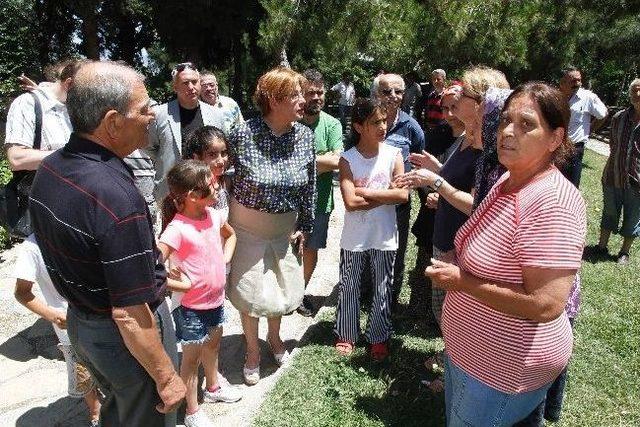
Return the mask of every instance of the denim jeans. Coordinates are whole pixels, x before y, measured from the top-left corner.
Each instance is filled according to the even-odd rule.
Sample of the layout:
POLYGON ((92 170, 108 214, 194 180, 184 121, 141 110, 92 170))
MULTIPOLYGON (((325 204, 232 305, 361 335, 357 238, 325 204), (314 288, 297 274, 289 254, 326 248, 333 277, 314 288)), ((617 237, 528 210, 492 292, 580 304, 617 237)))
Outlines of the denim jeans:
POLYGON ((582 161, 583 161, 585 145, 586 141, 575 143, 574 148, 575 150, 573 156, 568 159, 566 165, 562 168, 561 172, 567 179, 573 183, 576 188, 579 188, 581 176, 582 166, 582 161))
MULTIPOLYGON (((70 305, 67 316, 69 338, 78 357, 96 380, 100 389, 107 396, 100 410, 101 426, 128 426, 138 427, 155 426, 174 427, 176 423, 176 412, 165 415, 158 412, 154 407, 161 402, 154 381, 126 347, 116 325, 109 315, 98 315, 82 313, 70 305)), ((174 329, 166 302, 163 302, 155 311, 156 324, 165 349, 177 369, 177 353, 174 329)))
POLYGON ((550 385, 546 385, 534 391, 516 394, 504 393, 481 382, 453 364, 447 356, 445 356, 445 412, 448 427, 466 427, 470 426, 485 427, 493 427, 510 426, 523 419, 533 411, 543 399, 550 385))

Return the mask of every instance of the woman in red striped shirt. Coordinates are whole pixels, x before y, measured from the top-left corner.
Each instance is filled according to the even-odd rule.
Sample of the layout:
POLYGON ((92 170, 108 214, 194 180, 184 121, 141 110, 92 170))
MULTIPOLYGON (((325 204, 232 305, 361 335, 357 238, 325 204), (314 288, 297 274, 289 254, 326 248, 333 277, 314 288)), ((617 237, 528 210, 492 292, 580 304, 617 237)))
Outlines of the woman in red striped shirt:
POLYGON ((444 306, 442 325, 447 356, 445 374, 445 396, 448 426, 509 426, 525 418, 542 400, 551 384, 567 363, 572 351, 572 331, 564 309, 573 280, 580 265, 586 231, 585 205, 579 191, 565 179, 556 167, 572 149, 565 136, 570 112, 558 89, 543 83, 532 82, 518 87, 506 101, 498 132, 498 157, 507 170, 457 234, 455 241, 457 265, 436 261, 426 271, 436 286, 448 291, 444 306))

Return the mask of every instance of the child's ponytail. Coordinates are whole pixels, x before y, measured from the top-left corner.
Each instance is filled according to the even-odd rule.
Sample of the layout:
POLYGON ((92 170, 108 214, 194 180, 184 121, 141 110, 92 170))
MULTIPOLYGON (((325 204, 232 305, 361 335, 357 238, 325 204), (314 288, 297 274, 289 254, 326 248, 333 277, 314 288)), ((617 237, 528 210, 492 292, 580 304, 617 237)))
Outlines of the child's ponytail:
POLYGON ((167 175, 167 182, 169 189, 169 194, 163 199, 160 207, 161 211, 162 232, 173 219, 177 213, 183 211, 185 200, 190 191, 198 192, 203 198, 211 194, 211 182, 212 178, 209 166, 203 162, 196 160, 184 160, 179 162, 171 168, 167 175))

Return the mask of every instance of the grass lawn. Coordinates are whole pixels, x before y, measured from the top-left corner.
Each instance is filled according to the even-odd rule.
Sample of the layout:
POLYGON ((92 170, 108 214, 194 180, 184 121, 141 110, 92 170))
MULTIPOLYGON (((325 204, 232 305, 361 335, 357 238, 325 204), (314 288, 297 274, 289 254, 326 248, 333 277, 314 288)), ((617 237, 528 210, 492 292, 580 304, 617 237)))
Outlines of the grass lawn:
MULTIPOLYGON (((263 404, 254 422, 255 426, 381 426, 386 425, 409 426, 444 426, 444 401, 442 395, 433 395, 419 380, 432 378, 422 366, 425 358, 444 346, 431 326, 407 318, 394 320, 395 334, 391 344, 392 356, 382 365, 371 363, 361 344, 350 358, 340 358, 334 354, 332 328, 336 307, 331 307, 305 335, 300 352, 263 404)), ((640 253, 636 246, 632 251, 630 264, 620 268, 613 261, 585 262, 582 269, 583 289, 581 311, 577 320, 574 354, 570 367, 563 417, 558 426, 640 426, 640 279, 638 272, 640 253)), ((585 167, 581 185, 588 207, 589 228, 587 242, 594 243, 597 239, 602 204, 600 178, 605 159, 589 150, 585 155, 585 167)), ((413 267, 416 253, 411 240, 407 256, 408 271, 413 267)), ((611 251, 616 253, 621 243, 619 236, 614 236, 610 244, 611 251)), ((408 302, 408 292, 403 288, 403 302, 408 302)))

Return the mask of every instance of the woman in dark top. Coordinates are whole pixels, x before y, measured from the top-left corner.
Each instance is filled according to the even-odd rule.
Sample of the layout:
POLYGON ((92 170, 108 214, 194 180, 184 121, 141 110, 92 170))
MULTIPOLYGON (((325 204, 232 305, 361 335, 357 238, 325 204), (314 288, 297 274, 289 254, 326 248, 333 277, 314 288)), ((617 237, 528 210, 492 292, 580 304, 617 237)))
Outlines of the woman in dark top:
POLYGON ((240 312, 246 344, 246 356, 243 372, 247 385, 257 384, 260 377, 260 352, 258 338, 259 317, 267 317, 268 323, 267 341, 277 362, 281 364, 287 360, 288 353, 280 336, 281 315, 294 311, 301 304, 304 292, 304 282, 301 258, 307 234, 311 231, 314 217, 316 175, 313 131, 298 122, 303 116, 304 99, 302 91, 305 81, 304 77, 290 69, 281 67, 268 72, 259 79, 253 99, 263 114, 235 127, 230 134, 229 141, 235 173, 233 177, 229 219, 237 233, 237 247, 231 266, 227 292, 230 301, 240 312))

